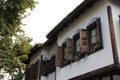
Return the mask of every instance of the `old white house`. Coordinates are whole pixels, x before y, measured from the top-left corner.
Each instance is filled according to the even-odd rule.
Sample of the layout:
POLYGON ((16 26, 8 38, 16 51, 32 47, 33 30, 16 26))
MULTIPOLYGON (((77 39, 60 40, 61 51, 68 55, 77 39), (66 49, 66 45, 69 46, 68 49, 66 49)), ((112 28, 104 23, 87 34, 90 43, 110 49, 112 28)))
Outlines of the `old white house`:
POLYGON ((38 45, 34 47, 29 55, 30 66, 26 69, 26 80, 120 80, 120 16, 120 0, 84 0, 84 1, 62 20, 54 29, 50 31, 47 35, 48 40, 42 45, 38 45))

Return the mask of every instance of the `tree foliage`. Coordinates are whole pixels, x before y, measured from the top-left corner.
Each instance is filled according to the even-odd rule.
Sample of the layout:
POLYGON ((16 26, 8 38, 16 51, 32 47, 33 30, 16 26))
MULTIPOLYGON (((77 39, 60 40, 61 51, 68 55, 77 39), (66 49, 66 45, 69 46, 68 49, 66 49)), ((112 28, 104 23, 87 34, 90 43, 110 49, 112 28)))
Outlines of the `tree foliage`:
POLYGON ((10 73, 12 76, 20 70, 18 69, 22 69, 24 66, 24 65, 23 61, 27 58, 27 54, 30 48, 30 44, 28 43, 32 40, 31 39, 27 37, 23 34, 24 32, 21 26, 22 25, 21 20, 27 15, 25 14, 28 9, 32 10, 35 6, 36 2, 33 0, 0 0, 0 68, 1 72, 3 70, 6 72, 10 73))

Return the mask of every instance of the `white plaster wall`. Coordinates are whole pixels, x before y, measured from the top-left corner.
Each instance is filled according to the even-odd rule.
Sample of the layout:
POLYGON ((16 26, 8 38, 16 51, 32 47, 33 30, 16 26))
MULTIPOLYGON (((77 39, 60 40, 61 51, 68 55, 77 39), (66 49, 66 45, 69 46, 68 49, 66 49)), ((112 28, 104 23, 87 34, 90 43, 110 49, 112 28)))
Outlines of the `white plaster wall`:
POLYGON ((45 76, 41 76, 41 80, 47 80, 45 76))
POLYGON ((114 75, 113 78, 113 80, 120 80, 120 76, 116 75, 114 75))
POLYGON ((114 3, 109 3, 110 6, 111 4, 113 17, 114 26, 115 34, 117 46, 118 53, 119 59, 119 63, 120 61, 120 20, 119 22, 120 18, 119 20, 120 10, 120 4, 119 6, 120 2, 119 0, 118 2, 114 3))
POLYGON ((33 55, 30 60, 30 64, 34 64, 38 59, 41 59, 41 55, 43 55, 43 60, 48 59, 48 49, 46 48, 42 48, 35 53, 33 55))
POLYGON ((52 73, 48 75, 46 80, 55 80, 55 72, 52 73))
POLYGON ((31 58, 30 60, 30 64, 34 64, 39 58, 40 60, 40 56, 41 50, 39 50, 35 53, 34 54, 31 58))
POLYGON ((57 47, 56 43, 54 43, 49 46, 49 50, 48 59, 49 59, 54 55, 56 55, 56 47, 57 47))
MULTIPOLYGON (((35 53, 34 54, 31 58, 30 60, 30 64, 34 64, 38 59, 41 59, 41 55, 43 55, 43 60, 47 59, 48 60, 54 55, 56 54, 56 43, 54 43, 48 46, 46 46, 42 48, 35 53)), ((41 76, 41 80, 55 80, 55 72, 51 73, 46 77, 44 76, 41 76)))
POLYGON ((81 29, 86 28, 86 27, 93 18, 100 17, 101 19, 101 26, 103 42, 103 47, 105 47, 101 50, 88 56, 87 56, 79 61, 62 68, 57 68, 57 79, 55 80, 67 80, 76 76, 87 73, 88 72, 110 65, 113 64, 113 57, 111 45, 110 36, 109 28, 108 23, 107 11, 107 7, 108 3, 107 4, 106 0, 101 0, 101 3, 96 3, 93 7, 88 10, 82 15, 78 18, 80 19, 73 20, 75 21, 71 24, 61 32, 59 33, 57 42, 59 46, 61 45, 66 38, 72 38, 72 37, 77 29, 81 29))

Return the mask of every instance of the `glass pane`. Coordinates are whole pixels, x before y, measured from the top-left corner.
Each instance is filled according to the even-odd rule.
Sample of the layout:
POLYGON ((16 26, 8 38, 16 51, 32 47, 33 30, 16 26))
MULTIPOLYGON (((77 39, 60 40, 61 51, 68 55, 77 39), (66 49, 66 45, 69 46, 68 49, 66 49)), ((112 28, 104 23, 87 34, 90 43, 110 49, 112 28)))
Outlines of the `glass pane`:
POLYGON ((97 36, 95 36, 91 38, 91 44, 95 44, 97 42, 96 37, 97 36))
POLYGON ((96 36, 96 31, 97 30, 93 29, 91 34, 93 34, 90 36, 94 37, 92 36, 96 36))

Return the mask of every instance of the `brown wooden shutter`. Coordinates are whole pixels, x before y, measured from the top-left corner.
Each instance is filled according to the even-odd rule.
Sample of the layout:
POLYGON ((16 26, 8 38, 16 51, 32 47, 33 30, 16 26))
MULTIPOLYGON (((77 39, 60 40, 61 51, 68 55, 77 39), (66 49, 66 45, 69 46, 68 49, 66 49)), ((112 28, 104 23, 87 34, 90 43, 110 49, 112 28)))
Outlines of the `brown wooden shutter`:
POLYGON ((56 58, 56 62, 55 63, 56 67, 61 67, 62 66, 63 56, 62 46, 58 46, 57 49, 56 58))
POLYGON ((25 80, 29 80, 29 76, 30 68, 26 68, 25 75, 25 80))
POLYGON ((48 60, 46 61, 45 70, 46 76, 50 73, 51 63, 50 65, 50 60, 48 60))
POLYGON ((35 76, 34 78, 35 75, 34 72, 35 74, 35 65, 33 63, 30 67, 30 71, 29 80, 35 80, 35 76))
POLYGON ((41 80, 42 68, 42 55, 41 58, 39 62, 39 80, 41 80))
POLYGON ((55 55, 52 59, 51 57, 51 72, 54 72, 56 68, 55 65, 55 55))
POLYGON ((35 64, 35 77, 37 80, 38 76, 39 66, 39 59, 35 64))
POLYGON ((96 24, 97 36, 97 43, 100 45, 102 45, 102 40, 101 33, 101 29, 100 18, 96 20, 96 24))
POLYGON ((67 61, 72 61, 73 59, 73 39, 68 39, 66 44, 67 50, 67 61))
POLYGON ((88 53, 89 49, 88 44, 88 39, 87 30, 85 29, 81 29, 80 32, 80 50, 81 54, 85 54, 88 53))

